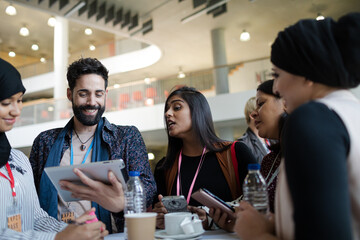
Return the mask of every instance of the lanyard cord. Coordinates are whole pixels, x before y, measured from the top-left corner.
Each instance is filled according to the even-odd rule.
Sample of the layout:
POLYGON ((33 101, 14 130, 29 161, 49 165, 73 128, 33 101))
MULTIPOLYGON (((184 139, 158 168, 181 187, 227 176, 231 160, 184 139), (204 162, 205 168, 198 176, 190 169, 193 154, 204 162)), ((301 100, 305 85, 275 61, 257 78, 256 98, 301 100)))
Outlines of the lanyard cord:
POLYGON ((14 199, 14 202, 16 197, 15 184, 14 178, 9 164, 10 163, 6 163, 6 168, 10 178, 9 178, 2 173, 0 171, 0 176, 6 179, 10 182, 10 184, 12 191, 12 195, 14 199))
MULTIPOLYGON (((276 155, 276 156, 273 162, 269 172, 268 173, 265 179, 266 182, 268 182, 268 180, 272 170, 273 170, 274 165, 277 160, 279 156, 280 152, 276 155)), ((275 175, 276 174, 277 176, 276 170, 275 173, 272 175, 275 175)), ((270 184, 271 183, 267 184, 270 185, 270 184)))
MULTIPOLYGON (((94 138, 91 143, 89 148, 88 149, 82 162, 80 163, 83 164, 84 164, 87 158, 90 153, 91 150, 93 146, 94 140, 96 138, 94 138)), ((70 165, 73 165, 73 152, 72 137, 72 130, 71 132, 71 140, 70 155, 70 165)))
MULTIPOLYGON (((198 165, 197 169, 190 187, 189 190, 187 198, 187 203, 189 204, 191 194, 197 177, 201 167, 204 160, 205 153, 206 149, 206 147, 204 147, 203 150, 200 161, 198 165)), ((182 149, 180 152, 178 163, 178 168, 177 185, 177 196, 181 195, 180 194, 181 185, 180 180, 180 170, 182 159, 182 149)))

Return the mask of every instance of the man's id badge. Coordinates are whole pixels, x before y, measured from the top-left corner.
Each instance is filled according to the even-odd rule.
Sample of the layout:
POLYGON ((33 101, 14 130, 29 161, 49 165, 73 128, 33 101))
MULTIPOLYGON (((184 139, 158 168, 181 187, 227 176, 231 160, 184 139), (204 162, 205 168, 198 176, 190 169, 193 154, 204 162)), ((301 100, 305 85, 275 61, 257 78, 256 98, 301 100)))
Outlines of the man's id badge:
POLYGON ((69 223, 71 221, 75 221, 75 217, 74 212, 72 212, 68 211, 70 212, 65 212, 61 213, 61 221, 66 222, 64 223, 69 223))

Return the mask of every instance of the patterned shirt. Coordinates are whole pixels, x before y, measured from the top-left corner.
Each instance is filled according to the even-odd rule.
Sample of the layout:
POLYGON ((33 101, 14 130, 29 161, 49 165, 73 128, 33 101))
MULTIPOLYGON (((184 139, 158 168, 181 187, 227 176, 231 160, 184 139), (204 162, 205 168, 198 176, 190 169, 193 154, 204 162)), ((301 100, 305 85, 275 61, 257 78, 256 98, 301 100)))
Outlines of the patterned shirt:
MULTIPOLYGON (((37 194, 35 189, 31 166, 26 156, 20 151, 12 149, 9 160, 9 164, 15 181, 16 197, 19 208, 19 213, 21 214, 22 228, 22 232, 17 232, 8 228, 7 227, 7 213, 13 209, 12 205, 13 199, 9 181, 1 176, 0 178, 0 239, 4 240, 25 239, 33 240, 34 239, 54 239, 57 232, 61 231, 68 225, 58 221, 47 214, 40 206, 37 194)), ((1 173, 8 177, 9 176, 5 165, 0 170, 1 173)))
MULTIPOLYGON (((153 198, 156 193, 156 186, 155 182, 148 159, 147 152, 143 139, 138 129, 134 126, 119 126, 108 122, 105 117, 105 121, 102 133, 102 140, 106 143, 109 154, 110 160, 119 159, 123 159, 126 165, 126 174, 130 171, 140 171, 140 178, 146 191, 147 207, 151 206, 153 198)), ((30 156, 30 160, 33 170, 36 189, 39 194, 39 191, 41 175, 43 172, 45 164, 51 149, 56 139, 62 128, 58 128, 45 131, 39 134, 34 141, 30 156)), ((122 231, 124 221, 123 212, 118 213, 112 213, 117 226, 117 230, 122 231)), ((70 148, 70 133, 65 138, 62 151, 62 157, 66 149, 70 148)), ((129 176, 124 176, 126 180, 129 176)), ((61 159, 59 159, 59 165, 61 159)))
POLYGON ((274 213, 275 195, 277 180, 278 169, 280 165, 281 161, 281 155, 279 151, 272 151, 264 157, 263 162, 262 160, 260 171, 265 180, 268 185, 267 189, 268 193, 269 203, 269 207, 271 212, 274 213), (270 180, 272 180, 271 182, 270 184, 270 180), (276 174, 275 176, 273 175, 276 174))

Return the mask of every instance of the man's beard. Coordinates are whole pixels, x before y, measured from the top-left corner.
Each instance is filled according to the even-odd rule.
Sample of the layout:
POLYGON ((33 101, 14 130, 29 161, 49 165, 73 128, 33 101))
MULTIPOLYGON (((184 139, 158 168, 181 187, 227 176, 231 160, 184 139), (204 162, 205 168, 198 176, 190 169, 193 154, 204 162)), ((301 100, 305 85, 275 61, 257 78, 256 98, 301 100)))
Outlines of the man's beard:
POLYGON ((74 115, 83 125, 88 126, 93 126, 99 123, 100 120, 105 110, 105 106, 87 106, 89 105, 81 106, 76 106, 73 101, 72 106, 74 115), (98 110, 96 115, 94 116, 85 115, 83 112, 83 110, 98 110))

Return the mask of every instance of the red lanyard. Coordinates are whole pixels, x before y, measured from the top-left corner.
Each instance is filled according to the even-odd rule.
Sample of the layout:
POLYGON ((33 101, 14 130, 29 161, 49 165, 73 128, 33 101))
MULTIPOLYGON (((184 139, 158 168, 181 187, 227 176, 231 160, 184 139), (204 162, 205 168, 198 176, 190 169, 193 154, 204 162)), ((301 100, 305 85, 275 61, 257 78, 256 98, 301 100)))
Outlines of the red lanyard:
POLYGON ((14 179, 9 163, 6 163, 7 172, 8 172, 10 179, 2 173, 0 171, 0 176, 7 179, 10 183, 12 191, 12 195, 15 200, 16 194, 15 187, 15 183, 14 179))
MULTIPOLYGON (((200 168, 201 167, 204 160, 204 156, 206 149, 206 147, 204 147, 200 161, 196 172, 194 176, 193 180, 189 189, 188 195, 187 198, 187 203, 189 204, 191 194, 197 177, 199 172, 200 168)), ((181 195, 180 194, 181 185, 180 182, 180 170, 182 159, 182 149, 180 152, 178 164, 178 168, 177 185, 177 196, 181 195)))

